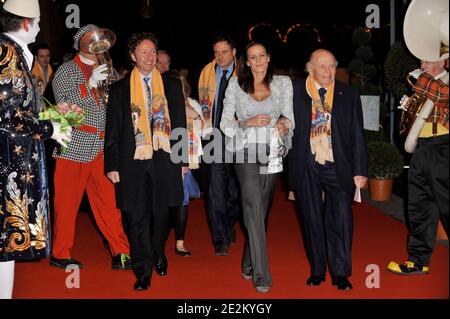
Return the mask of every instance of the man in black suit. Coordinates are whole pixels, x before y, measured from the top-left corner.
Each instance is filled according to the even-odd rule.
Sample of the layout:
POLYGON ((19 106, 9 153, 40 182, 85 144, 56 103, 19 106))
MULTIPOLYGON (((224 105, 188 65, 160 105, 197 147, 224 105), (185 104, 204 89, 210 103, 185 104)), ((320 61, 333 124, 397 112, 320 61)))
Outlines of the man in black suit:
MULTIPOLYGON (((214 154, 214 161, 210 164, 203 163, 200 168, 201 175, 206 193, 208 217, 212 235, 212 239, 216 256, 228 256, 230 245, 235 242, 236 233, 234 227, 242 215, 242 210, 237 179, 233 164, 225 161, 225 136, 220 130, 220 122, 222 115, 225 93, 229 80, 233 75, 237 75, 236 54, 236 46, 233 40, 227 35, 218 35, 213 42, 214 60, 205 66, 200 75, 198 87, 199 93, 199 99, 206 125, 203 130, 215 129, 220 133, 221 141, 214 140, 214 136, 208 134, 203 141, 206 149, 206 144, 213 143, 216 150, 221 148, 221 155, 214 154)), ((205 155, 210 155, 207 151, 205 155)))
MULTIPOLYGON (((174 77, 163 75, 155 68, 157 40, 153 34, 142 31, 131 36, 128 44, 129 54, 135 65, 131 74, 111 86, 107 114, 105 138, 105 173, 116 186, 117 206, 123 211, 126 231, 130 242, 133 271, 137 279, 133 289, 140 290, 148 289, 151 281, 152 266, 159 275, 164 276, 167 272, 167 261, 164 250, 168 227, 168 206, 182 206, 183 197, 182 174, 182 163, 176 164, 171 161, 171 148, 177 141, 169 140, 170 133, 177 128, 186 128, 186 122, 183 93, 180 81, 174 77)), ((188 163, 187 155, 183 163, 188 163)))
POLYGON ((363 132, 363 123, 361 102, 359 94, 349 86, 335 80, 337 62, 333 54, 326 50, 320 49, 313 52, 307 65, 309 75, 306 81, 298 81, 294 83, 294 111, 296 126, 294 134, 293 147, 289 154, 290 188, 295 192, 301 219, 306 251, 311 268, 311 273, 306 285, 317 286, 324 282, 328 262, 333 284, 339 289, 347 290, 353 288, 347 277, 351 275, 352 215, 352 203, 355 186, 361 188, 367 180, 367 155, 363 132))

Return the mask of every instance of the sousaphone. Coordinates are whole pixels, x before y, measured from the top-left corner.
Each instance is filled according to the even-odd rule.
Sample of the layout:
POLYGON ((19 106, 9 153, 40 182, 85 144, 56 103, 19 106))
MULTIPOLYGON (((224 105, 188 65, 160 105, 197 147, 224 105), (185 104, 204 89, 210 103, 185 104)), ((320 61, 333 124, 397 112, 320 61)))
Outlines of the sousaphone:
MULTIPOLYGON (((448 0, 413 0, 410 4, 405 15, 403 32, 406 45, 414 56, 423 61, 433 62, 442 61, 449 58, 449 5, 448 0)), ((400 126, 402 134, 408 134, 404 145, 407 152, 414 153, 417 142, 417 139, 423 126, 434 107, 434 103, 424 95, 419 96, 415 93, 405 103, 400 126)), ((441 79, 444 83, 448 83, 448 75, 445 78, 441 79)))

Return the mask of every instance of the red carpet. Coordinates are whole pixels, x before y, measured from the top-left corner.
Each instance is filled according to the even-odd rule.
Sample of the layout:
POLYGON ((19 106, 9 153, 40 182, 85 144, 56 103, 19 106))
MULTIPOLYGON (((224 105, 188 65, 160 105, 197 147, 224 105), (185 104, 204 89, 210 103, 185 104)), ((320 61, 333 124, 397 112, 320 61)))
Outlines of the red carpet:
POLYGON ((405 226, 364 203, 355 205, 354 210, 353 275, 350 279, 354 287, 352 291, 339 291, 331 285, 331 280, 327 276, 327 282, 319 287, 311 287, 304 285, 309 273, 309 269, 293 204, 286 200, 286 195, 278 190, 275 199, 268 226, 268 244, 270 265, 273 278, 273 289, 267 294, 257 294, 250 281, 241 279, 240 265, 243 243, 243 235, 239 230, 236 244, 231 247, 229 257, 220 257, 214 255, 202 199, 191 202, 186 239, 186 247, 193 252, 193 256, 184 258, 174 254, 174 237, 172 231, 166 247, 169 264, 168 275, 164 277, 153 276, 151 289, 144 292, 135 292, 132 288, 134 277, 131 271, 114 271, 110 269, 111 259, 87 214, 83 213, 79 214, 76 240, 73 257, 83 262, 85 267, 80 271, 80 288, 67 289, 65 284, 68 274, 64 270, 48 266, 48 259, 35 262, 16 263, 14 298, 100 298, 207 299, 275 298, 290 299, 328 298, 339 299, 367 298, 371 299, 412 298, 427 298, 440 299, 449 297, 449 277, 448 248, 438 243, 432 259, 431 274, 423 276, 399 276, 384 270, 390 260, 402 261, 406 260, 406 237, 407 231, 405 226), (366 268, 370 264, 379 265, 380 288, 367 288, 365 284, 367 275, 366 268))

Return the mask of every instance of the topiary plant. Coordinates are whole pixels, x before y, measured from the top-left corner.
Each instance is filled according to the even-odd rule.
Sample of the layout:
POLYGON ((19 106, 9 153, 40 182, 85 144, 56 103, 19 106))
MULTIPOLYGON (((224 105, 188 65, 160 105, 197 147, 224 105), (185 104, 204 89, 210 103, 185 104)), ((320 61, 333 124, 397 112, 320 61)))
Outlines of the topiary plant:
POLYGON ((372 79, 377 76, 377 69, 375 65, 368 63, 373 57, 373 52, 369 44, 372 37, 369 29, 362 27, 358 27, 353 31, 352 36, 352 42, 358 46, 355 52, 355 58, 351 60, 348 67, 350 71, 358 77, 361 83, 355 85, 359 86, 361 93, 365 95, 378 95, 380 91, 377 86, 369 82, 372 79))
POLYGON ((384 65, 385 81, 385 85, 386 89, 390 91, 398 101, 403 95, 408 94, 409 90, 408 86, 406 84, 406 77, 408 73, 416 69, 420 66, 419 61, 408 53, 401 42, 395 42, 391 47, 389 51, 386 59, 384 65))
POLYGON ((374 178, 379 180, 384 179, 391 179, 400 176, 403 171, 404 164, 403 161, 403 157, 397 147, 387 142, 378 141, 374 141, 367 144, 368 156, 368 166, 369 178, 374 178))

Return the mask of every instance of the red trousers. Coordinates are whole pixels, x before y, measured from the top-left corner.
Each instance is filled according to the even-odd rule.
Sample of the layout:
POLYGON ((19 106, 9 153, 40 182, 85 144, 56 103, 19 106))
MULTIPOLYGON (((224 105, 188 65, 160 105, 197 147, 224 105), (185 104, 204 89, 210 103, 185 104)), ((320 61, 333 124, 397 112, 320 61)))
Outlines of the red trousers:
POLYGON ((120 210, 116 208, 115 191, 113 185, 104 174, 104 165, 102 154, 100 153, 91 163, 81 163, 60 158, 56 159, 56 164, 54 180, 55 193, 54 202, 54 224, 53 247, 52 256, 56 258, 63 259, 71 258, 75 232, 75 227, 77 215, 84 191, 86 190, 92 211, 96 222, 100 230, 109 243, 112 255, 122 253, 129 254, 129 244, 123 229, 121 214, 120 210))

